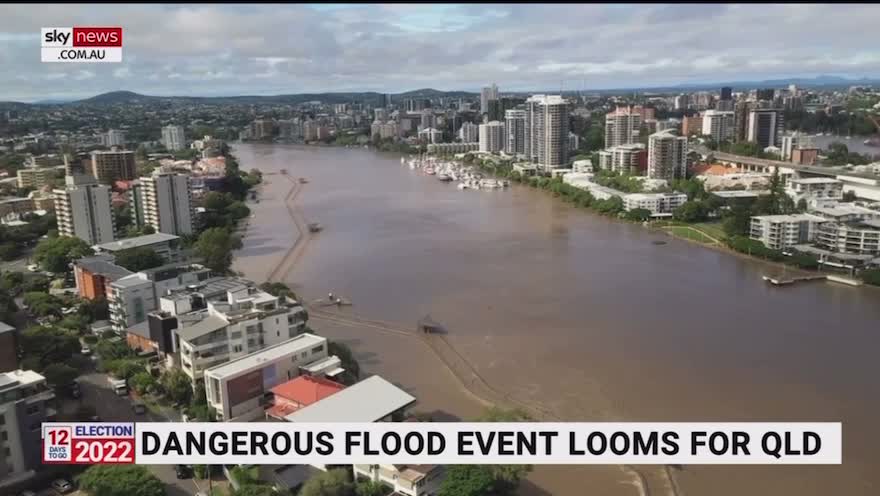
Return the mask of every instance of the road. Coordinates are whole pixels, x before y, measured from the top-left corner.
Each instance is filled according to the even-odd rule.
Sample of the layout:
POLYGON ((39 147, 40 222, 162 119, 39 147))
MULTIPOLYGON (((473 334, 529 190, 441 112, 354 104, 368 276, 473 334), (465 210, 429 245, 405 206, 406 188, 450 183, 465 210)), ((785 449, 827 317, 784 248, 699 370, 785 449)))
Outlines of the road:
MULTIPOLYGON (((102 421, 120 421, 124 422, 145 421, 163 422, 174 421, 180 421, 180 416, 175 412, 165 409, 160 416, 149 411, 143 415, 135 415, 132 406, 132 400, 128 397, 117 396, 110 388, 107 375, 94 372, 80 376, 79 380, 81 387, 83 404, 91 405, 95 408, 102 421)), ((151 465, 147 468, 166 484, 167 496, 192 496, 201 489, 194 479, 177 479, 173 465, 151 465)))

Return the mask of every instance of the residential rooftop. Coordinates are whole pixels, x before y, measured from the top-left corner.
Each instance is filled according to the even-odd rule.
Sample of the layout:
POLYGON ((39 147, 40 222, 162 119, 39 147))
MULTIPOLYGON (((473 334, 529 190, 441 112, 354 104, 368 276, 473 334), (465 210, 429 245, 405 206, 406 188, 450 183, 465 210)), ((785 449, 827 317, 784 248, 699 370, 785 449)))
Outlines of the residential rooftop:
POLYGON ((793 178, 789 181, 793 183, 806 184, 834 184, 841 183, 841 181, 837 179, 824 177, 814 177, 810 178, 793 178))
POLYGON ((318 402, 297 411, 285 417, 287 421, 294 422, 376 422, 393 413, 414 403, 416 399, 406 392, 379 376, 374 375, 318 402))
POLYGON ((44 376, 32 370, 23 370, 19 369, 0 374, 0 391, 11 389, 15 387, 21 387, 45 381, 44 376))
POLYGON ((274 345, 206 370, 206 374, 218 379, 234 376, 261 367, 266 364, 289 356, 297 353, 301 350, 308 349, 326 343, 327 338, 308 333, 304 333, 281 343, 274 345))
POLYGON ((84 257, 75 261, 75 265, 84 269, 93 274, 104 276, 114 281, 133 274, 132 272, 120 266, 115 264, 112 256, 102 255, 95 255, 97 256, 84 257))
POLYGON ((221 329, 229 325, 227 321, 218 316, 209 314, 204 318, 189 326, 178 328, 176 332, 180 339, 187 341, 191 341, 200 337, 221 329))
POLYGON ((820 216, 809 214, 794 214, 786 215, 783 214, 779 215, 773 215, 753 216, 752 219, 759 219, 774 222, 799 222, 806 221, 823 222, 829 220, 820 216))
POLYGON ((106 251, 113 252, 133 248, 151 246, 156 244, 178 240, 179 236, 163 233, 156 233, 124 239, 97 245, 94 248, 100 251, 106 251))

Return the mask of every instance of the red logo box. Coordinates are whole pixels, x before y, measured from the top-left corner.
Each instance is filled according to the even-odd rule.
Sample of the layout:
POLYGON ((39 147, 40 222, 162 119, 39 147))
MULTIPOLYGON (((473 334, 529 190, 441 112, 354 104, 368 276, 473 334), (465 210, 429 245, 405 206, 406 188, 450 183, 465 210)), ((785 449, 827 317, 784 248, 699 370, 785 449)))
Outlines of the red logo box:
POLYGON ((74 47, 122 47, 122 27, 73 27, 73 38, 72 42, 74 47))

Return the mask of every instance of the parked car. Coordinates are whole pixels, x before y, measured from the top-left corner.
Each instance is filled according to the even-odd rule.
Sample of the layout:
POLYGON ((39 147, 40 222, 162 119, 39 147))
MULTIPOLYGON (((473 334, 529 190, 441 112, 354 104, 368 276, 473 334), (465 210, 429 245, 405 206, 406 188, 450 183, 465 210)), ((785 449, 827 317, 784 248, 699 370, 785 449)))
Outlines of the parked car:
POLYGON ((35 491, 26 490, 21 492, 20 492, 18 496, 37 496, 37 493, 33 492, 35 491))
POLYGON ((81 354, 85 355, 89 355, 91 354, 91 350, 89 346, 84 344, 81 348, 81 354))
POLYGON ((30 264, 32 265, 27 265, 27 270, 31 272, 38 272, 39 270, 39 266, 35 264, 30 264))
POLYGON ((55 480, 50 484, 51 488, 61 494, 65 494, 73 491, 73 486, 71 482, 66 479, 61 478, 55 480))
POLYGON ((185 465, 180 465, 175 465, 175 470, 177 479, 185 479, 191 477, 191 470, 189 466, 185 465))
POLYGON ((145 413, 146 411, 146 407, 144 403, 140 402, 135 402, 133 405, 133 409, 135 414, 140 415, 145 413))

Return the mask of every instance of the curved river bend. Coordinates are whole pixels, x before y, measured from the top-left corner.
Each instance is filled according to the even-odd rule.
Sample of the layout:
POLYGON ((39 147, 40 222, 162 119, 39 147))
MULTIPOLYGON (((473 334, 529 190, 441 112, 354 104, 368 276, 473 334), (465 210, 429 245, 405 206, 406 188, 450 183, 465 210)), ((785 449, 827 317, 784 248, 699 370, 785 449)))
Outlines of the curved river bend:
MULTIPOLYGON (((880 495, 880 457, 874 443, 880 439, 876 417, 880 404, 880 336, 880 291, 814 282, 786 288, 769 287, 761 279, 761 264, 674 239, 659 247, 651 242, 663 236, 637 226, 612 221, 574 208, 542 192, 518 186, 506 191, 462 191, 401 165, 398 156, 365 150, 281 145, 235 145, 243 169, 258 168, 269 174, 235 267, 256 280, 264 280, 298 237, 283 202, 291 183, 272 173, 287 169, 291 176, 309 179, 295 199, 307 220, 325 226, 306 248, 286 279, 309 300, 331 291, 355 302, 342 312, 414 328, 417 319, 428 313, 449 330, 448 338, 489 383, 523 400, 545 407, 570 420, 692 421, 843 421, 844 465, 822 467, 687 467, 676 476, 682 495, 880 495)), ((347 336, 358 351, 369 349, 365 368, 391 374, 425 402, 448 414, 466 418, 479 409, 471 399, 463 400, 439 386, 449 375, 429 370, 407 341, 348 329, 347 336)), ((592 487, 588 469, 577 477, 560 467, 542 494, 583 494, 583 487, 592 487)), ((633 486, 612 483, 602 494, 634 494, 633 486)))

